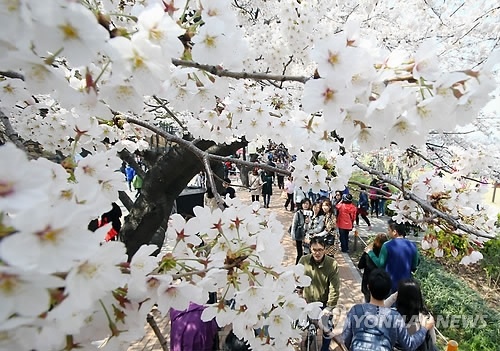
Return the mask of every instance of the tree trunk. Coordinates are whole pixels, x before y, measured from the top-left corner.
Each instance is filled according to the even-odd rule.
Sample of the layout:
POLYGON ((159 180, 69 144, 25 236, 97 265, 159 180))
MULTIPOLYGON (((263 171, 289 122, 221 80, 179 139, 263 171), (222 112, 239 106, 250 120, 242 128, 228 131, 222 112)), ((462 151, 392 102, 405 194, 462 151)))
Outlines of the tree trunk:
MULTIPOLYGON (((155 233, 166 220, 170 214, 175 200, 184 189, 192 178, 204 168, 202 161, 189 150, 175 145, 166 153, 159 158, 155 165, 151 167, 144 178, 141 193, 133 205, 120 232, 121 237, 126 246, 129 259, 135 254, 141 245, 149 243, 155 233)), ((211 141, 196 140, 193 144, 200 149, 217 155, 226 156, 230 155, 243 146, 244 142, 237 142, 230 145, 217 145, 211 141)))

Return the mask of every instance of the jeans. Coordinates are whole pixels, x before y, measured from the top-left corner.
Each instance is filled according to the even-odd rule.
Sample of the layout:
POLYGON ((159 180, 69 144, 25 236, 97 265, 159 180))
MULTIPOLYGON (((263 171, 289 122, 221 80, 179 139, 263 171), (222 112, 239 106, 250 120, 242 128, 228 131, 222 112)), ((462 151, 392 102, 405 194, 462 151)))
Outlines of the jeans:
POLYGON ((339 227, 339 234, 340 238, 341 250, 343 252, 348 252, 348 237, 350 230, 348 229, 340 229, 339 227))
POLYGON ((271 195, 269 194, 263 194, 263 198, 264 206, 265 208, 269 208, 270 201, 271 195))
POLYGON ((293 200, 293 193, 287 193, 287 199, 284 205, 285 209, 290 203, 290 210, 294 212, 295 204, 293 200))
POLYGON ((379 208, 378 209, 379 215, 383 216, 384 214, 385 216, 385 209, 386 199, 379 199, 379 205, 378 203, 379 208))

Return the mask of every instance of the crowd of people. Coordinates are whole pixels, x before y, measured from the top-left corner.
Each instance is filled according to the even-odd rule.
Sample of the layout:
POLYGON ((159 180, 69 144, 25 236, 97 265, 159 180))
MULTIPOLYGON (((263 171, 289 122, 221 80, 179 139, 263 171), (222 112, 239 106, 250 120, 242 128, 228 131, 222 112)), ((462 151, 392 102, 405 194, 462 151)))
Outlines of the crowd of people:
MULTIPOLYGON (((349 234, 363 219, 368 229, 372 229, 369 217, 386 215, 386 203, 391 194, 386 184, 375 179, 365 186, 352 190, 346 187, 342 190, 314 192, 295 185, 292 177, 256 167, 248 173, 248 189, 252 202, 259 202, 263 208, 269 208, 275 186, 281 191, 282 206, 293 213, 289 233, 296 246, 295 264, 303 265, 305 274, 311 278, 311 285, 297 288, 297 292, 308 302, 320 302, 323 308, 318 324, 322 337, 321 351, 328 351, 332 339, 333 325, 323 322, 332 317, 339 300, 342 281, 339 272, 339 266, 334 254, 337 249, 344 253, 349 252, 349 234), (353 194, 359 195, 356 201, 353 194)), ((411 277, 418 264, 419 258, 415 244, 405 238, 405 226, 389 219, 387 233, 377 233, 373 242, 359 259, 358 266, 363 272, 361 291, 365 299, 349 309, 340 338, 349 351, 374 350, 430 350, 435 344, 434 320, 426 308, 418 282, 411 277)), ((249 350, 249 345, 230 332, 222 343, 218 342, 219 328, 215 320, 203 322, 200 317, 204 307, 193 303, 186 311, 171 310, 171 334, 170 345, 172 350, 198 350, 209 351, 217 349, 222 344, 223 350, 249 350)), ((288 171, 290 157, 279 146, 267 154, 267 165, 288 171)), ((224 199, 237 197, 237 191, 232 187, 230 178, 233 167, 227 164, 221 194, 224 199)), ((204 173, 200 172, 193 182, 206 188, 205 206, 217 207, 214 196, 207 185, 204 173)), ((136 174, 125 168, 125 176, 130 190, 136 174)), ((110 220, 104 215, 103 223, 110 220)))

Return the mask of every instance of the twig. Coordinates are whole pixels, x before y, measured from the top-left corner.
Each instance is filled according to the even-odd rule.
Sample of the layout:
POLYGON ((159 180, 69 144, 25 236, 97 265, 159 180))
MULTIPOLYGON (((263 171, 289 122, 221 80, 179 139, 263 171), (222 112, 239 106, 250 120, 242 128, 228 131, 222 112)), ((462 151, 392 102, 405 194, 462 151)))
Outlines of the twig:
POLYGON ((166 111, 179 125, 183 130, 185 130, 187 129, 177 117, 166 105, 162 100, 155 95, 153 95, 153 99, 155 99, 166 111))
POLYGON ((164 337, 155 320, 152 314, 148 313, 146 320, 153 330, 160 343, 160 345, 164 351, 168 351, 168 342, 165 337, 164 337))
MULTIPOLYGON (((290 55, 289 58, 288 62, 285 64, 284 65, 283 72, 282 70, 282 75, 285 75, 287 69, 290 64, 292 63, 293 59, 293 55, 290 55)), ((279 88, 281 89, 283 87, 283 83, 285 82, 280 82, 279 88)))
POLYGON ((250 79, 258 81, 265 81, 269 80, 282 82, 287 81, 294 81, 302 83, 306 83, 312 77, 298 76, 274 75, 272 74, 262 73, 237 72, 226 70, 220 66, 208 65, 186 60, 172 59, 172 62, 175 66, 190 67, 199 69, 220 77, 227 77, 237 79, 250 79))
POLYGON ((26 149, 20 137, 17 133, 13 128, 11 124, 8 116, 1 110, 0 111, 0 119, 5 128, 6 134, 9 140, 10 140, 20 149, 24 151, 26 151, 26 149))
POLYGON ((424 0, 425 4, 429 7, 439 20, 441 23, 442 24, 444 25, 444 23, 441 17, 434 8, 434 7, 429 4, 427 0, 424 0))
POLYGON ((215 181, 213 175, 213 173, 210 166, 210 162, 208 157, 203 157, 203 163, 207 174, 211 189, 212 193, 213 194, 220 209, 223 209, 223 204, 224 202, 221 197, 216 188, 215 181))
POLYGON ((465 5, 465 1, 455 9, 449 16, 450 17, 451 17, 459 10, 465 5))
POLYGON ((454 45, 459 41, 466 36, 476 28, 480 23, 478 22, 472 27, 464 34, 459 38, 455 40, 452 44, 453 45, 454 45))
POLYGON ((20 79, 24 81, 24 75, 20 73, 11 71, 0 71, 0 75, 4 76, 4 77, 16 79, 20 79))

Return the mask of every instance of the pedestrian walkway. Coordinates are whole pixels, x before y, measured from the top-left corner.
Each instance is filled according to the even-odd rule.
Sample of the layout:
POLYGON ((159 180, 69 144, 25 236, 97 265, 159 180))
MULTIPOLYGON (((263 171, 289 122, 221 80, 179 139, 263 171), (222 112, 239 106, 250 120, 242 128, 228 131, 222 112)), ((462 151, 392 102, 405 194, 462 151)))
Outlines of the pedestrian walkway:
MULTIPOLYGON (((355 303, 363 302, 363 297, 360 286, 361 280, 360 275, 347 254, 336 251, 333 256, 338 261, 341 284, 340 296, 338 304, 343 312, 340 317, 336 325, 334 332, 337 334, 341 332, 346 313, 351 307, 355 303)), ((281 190, 274 186, 273 190, 274 194, 271 198, 270 206, 269 210, 273 212, 277 215, 277 219, 282 223, 284 228, 288 228, 292 220, 293 212, 287 211, 284 207, 284 201, 280 198, 281 190)), ((128 349, 128 351, 149 351, 162 350, 160 343, 155 336, 150 326, 145 326, 146 333, 145 337, 128 349)), ((284 265, 295 265, 296 249, 290 236, 287 232, 283 237, 282 244, 285 248, 284 265)), ((380 231, 386 232, 385 220, 374 218, 372 225, 373 229, 369 232, 366 227, 360 226, 359 232, 364 241, 372 233, 376 233, 380 231)), ((161 318, 155 311, 154 315, 159 326, 165 337, 168 338, 169 334, 169 328, 168 317, 161 318)), ((250 202, 250 194, 246 189, 235 186, 237 193, 237 197, 241 198, 244 202, 250 202)), ((335 344, 333 341, 331 345, 331 350, 336 350, 341 348, 335 348, 335 344)), ((233 185, 237 185, 236 178, 235 181, 233 185)), ((223 334, 220 341, 223 342, 223 334)))

